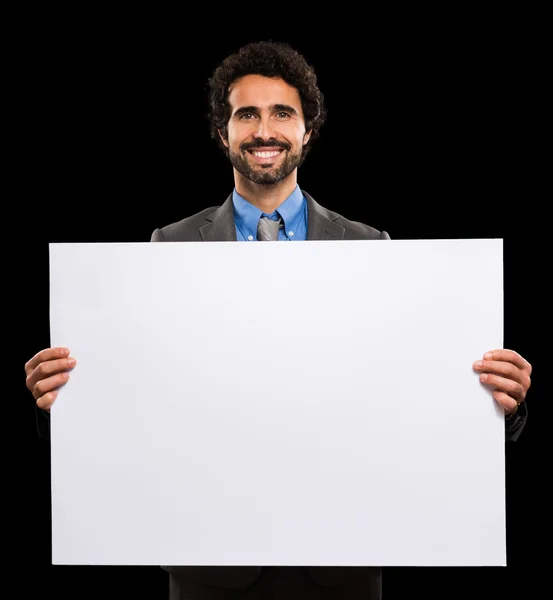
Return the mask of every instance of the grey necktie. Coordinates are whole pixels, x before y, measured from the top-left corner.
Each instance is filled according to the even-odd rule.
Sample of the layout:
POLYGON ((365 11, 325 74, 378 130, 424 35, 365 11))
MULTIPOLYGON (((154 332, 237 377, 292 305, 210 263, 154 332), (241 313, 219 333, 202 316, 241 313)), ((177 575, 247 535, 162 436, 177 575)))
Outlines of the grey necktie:
POLYGON ((278 232, 282 225, 282 219, 279 215, 278 221, 273 220, 263 216, 259 218, 257 237, 259 241, 274 241, 278 240, 278 232))

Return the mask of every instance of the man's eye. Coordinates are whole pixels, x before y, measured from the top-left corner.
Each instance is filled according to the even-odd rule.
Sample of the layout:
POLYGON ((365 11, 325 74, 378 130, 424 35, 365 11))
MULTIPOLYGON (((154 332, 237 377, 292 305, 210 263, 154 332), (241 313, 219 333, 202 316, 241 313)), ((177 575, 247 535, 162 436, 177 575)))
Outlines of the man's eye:
POLYGON ((284 111, 281 111, 276 115, 280 118, 286 118, 290 117, 289 113, 288 113, 284 111))
POLYGON ((249 120, 255 116, 253 113, 243 113, 240 117, 240 119, 245 120, 249 120))

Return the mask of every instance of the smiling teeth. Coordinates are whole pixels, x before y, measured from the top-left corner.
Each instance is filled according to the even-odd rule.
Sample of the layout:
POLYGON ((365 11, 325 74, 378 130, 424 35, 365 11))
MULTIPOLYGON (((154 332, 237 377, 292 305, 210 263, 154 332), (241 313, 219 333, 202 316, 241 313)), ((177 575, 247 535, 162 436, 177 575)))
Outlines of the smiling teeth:
POLYGON ((267 158, 275 156, 281 153, 279 151, 267 152, 259 152, 253 151, 253 154, 258 157, 265 158, 267 158))

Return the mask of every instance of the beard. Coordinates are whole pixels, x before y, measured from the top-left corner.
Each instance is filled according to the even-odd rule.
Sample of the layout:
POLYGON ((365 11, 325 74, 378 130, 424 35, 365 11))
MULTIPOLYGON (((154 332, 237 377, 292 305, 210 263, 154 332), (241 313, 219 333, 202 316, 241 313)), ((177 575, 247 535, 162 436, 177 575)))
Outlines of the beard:
MULTIPOLYGON (((241 174, 255 184, 268 185, 276 184, 283 180, 295 170, 303 162, 303 147, 298 154, 291 153, 289 145, 278 144, 278 146, 284 148, 288 152, 281 165, 276 168, 271 164, 251 165, 245 155, 247 150, 262 145, 260 144, 245 144, 240 147, 240 151, 236 153, 229 149, 228 156, 233 167, 241 174)), ((266 145, 277 145, 275 144, 263 144, 266 145)))

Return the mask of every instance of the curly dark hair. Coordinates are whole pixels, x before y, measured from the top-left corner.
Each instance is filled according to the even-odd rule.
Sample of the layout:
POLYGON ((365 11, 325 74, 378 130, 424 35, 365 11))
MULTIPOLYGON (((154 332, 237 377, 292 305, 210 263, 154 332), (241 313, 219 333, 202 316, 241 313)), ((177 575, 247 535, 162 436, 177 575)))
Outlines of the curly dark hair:
POLYGON ((228 132, 227 128, 231 113, 231 109, 228 101, 229 89, 232 83, 241 77, 252 74, 280 78, 298 90, 300 97, 307 131, 312 131, 309 142, 304 146, 302 161, 308 152, 313 141, 318 138, 320 129, 326 118, 326 112, 323 95, 318 86, 315 71, 301 54, 285 42, 260 41, 249 43, 223 60, 213 73, 208 82, 209 109, 208 114, 211 136, 228 156, 228 150, 221 141, 218 131, 219 129, 226 139, 228 132))

